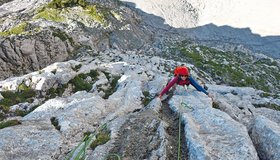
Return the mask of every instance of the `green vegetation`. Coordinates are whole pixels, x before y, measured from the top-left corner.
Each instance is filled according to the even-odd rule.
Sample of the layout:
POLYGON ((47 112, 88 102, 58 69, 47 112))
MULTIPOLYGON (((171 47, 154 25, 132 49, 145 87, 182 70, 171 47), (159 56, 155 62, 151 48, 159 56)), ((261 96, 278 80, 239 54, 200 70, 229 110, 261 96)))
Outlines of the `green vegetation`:
POLYGON ((89 91, 91 90, 92 86, 93 83, 90 83, 84 80, 88 77, 88 76, 92 78, 94 83, 97 79, 98 74, 99 75, 97 71, 93 70, 91 70, 90 73, 86 74, 82 74, 84 73, 78 75, 71 80, 70 81, 69 83, 73 84, 74 88, 74 92, 80 91, 84 90, 89 91))
POLYGON ((54 37, 58 37, 59 38, 63 41, 69 40, 72 45, 74 46, 75 42, 74 42, 73 38, 66 33, 62 31, 58 30, 54 30, 52 34, 54 37))
POLYGON ((65 18, 61 15, 61 11, 56 9, 50 8, 46 8, 44 9, 35 16, 34 19, 43 19, 56 22, 61 22, 65 21, 65 18))
POLYGON ((91 143, 90 148, 94 150, 97 146, 104 144, 110 140, 110 132, 106 129, 101 130, 96 136, 96 139, 91 143))
POLYGON ((3 121, 6 117, 6 115, 4 113, 0 112, 0 121, 3 121))
POLYGON ((33 101, 33 99, 31 98, 35 97, 36 93, 34 90, 28 87, 23 84, 22 84, 20 85, 19 86, 19 91, 17 92, 7 91, 1 92, 1 93, 4 98, 4 99, 0 101, 0 108, 3 112, 7 113, 9 110, 10 106, 20 103, 24 102, 28 102, 32 103, 33 101))
MULTIPOLYGON (((37 15, 33 18, 37 19, 42 18, 48 20, 57 22, 61 22, 65 21, 65 15, 63 14, 67 14, 68 11, 69 13, 69 8, 71 8, 77 6, 81 7, 83 9, 83 13, 87 15, 92 19, 97 22, 103 25, 106 25, 107 21, 109 15, 114 15, 110 11, 111 9, 95 4, 91 4, 87 2, 84 0, 52 0, 51 2, 46 5, 46 6, 39 10, 37 15)), ((117 17, 115 18, 120 18, 116 12, 113 13, 117 17)))
POLYGON ((21 122, 17 120, 11 120, 4 122, 0 122, 0 129, 2 129, 8 127, 17 125, 21 124, 21 122))
POLYGON ((17 109, 15 112, 15 115, 18 116, 24 117, 25 116, 35 110, 39 105, 35 105, 37 106, 33 106, 29 111, 25 111, 17 109))
MULTIPOLYGON (((4 99, 0 101, 0 110, 4 112, 4 113, 1 113, 0 114, 0 120, 2 120, 6 117, 5 113, 11 114, 9 111, 10 110, 10 106, 20 103, 27 102, 32 103, 33 101, 33 99, 36 95, 36 91, 27 86, 23 83, 18 86, 18 91, 16 92, 9 91, 1 92, 2 96, 3 94, 4 99)), ((33 106, 31 110, 27 111, 17 109, 13 114, 17 116, 24 116, 31 112, 39 106, 33 106)))
POLYGON ((81 91, 83 90, 90 91, 92 86, 91 84, 85 81, 86 76, 84 75, 86 74, 81 74, 75 77, 73 78, 75 79, 70 80, 70 83, 74 85, 74 92, 81 91))
POLYGON ((28 23, 25 22, 21 23, 14 27, 8 30, 9 31, 0 32, 0 36, 9 36, 14 34, 15 35, 24 34, 27 26, 27 24, 28 23))
POLYGON ((99 91, 102 91, 106 94, 102 97, 105 99, 108 99, 110 95, 112 95, 117 89, 118 80, 122 77, 120 76, 111 76, 108 72, 104 72, 105 75, 108 80, 109 81, 110 81, 109 87, 106 89, 101 88, 101 86, 98 86, 99 91))
POLYGON ((117 89, 118 80, 120 79, 120 76, 113 76, 115 77, 111 77, 113 78, 110 85, 111 87, 105 91, 105 96, 102 98, 108 99, 110 95, 112 95, 117 89))
POLYGON ((88 132, 84 133, 84 137, 82 141, 81 141, 76 148, 71 151, 67 159, 67 160, 74 159, 85 159, 86 154, 85 154, 88 147, 92 146, 92 148, 94 148, 99 145, 104 144, 108 141, 110 140, 110 133, 108 129, 107 130, 107 125, 106 123, 97 128, 96 132, 92 133, 88 132), (91 141, 95 138, 97 138, 93 141, 91 141), (76 153, 75 155, 73 154, 76 153))
MULTIPOLYGON (((97 71, 93 70, 92 69, 89 73, 85 74, 83 73, 76 76, 72 79, 69 82, 69 84, 73 85, 73 92, 82 91, 82 90, 89 91, 91 90, 92 86, 92 85, 97 79, 98 75, 99 75, 97 71), (91 77, 91 82, 87 82, 86 79, 87 77, 91 77)), ((54 87, 47 90, 46 95, 46 99, 49 99, 54 98, 58 96, 61 97, 63 94, 65 90, 68 86, 68 84, 62 84, 55 88, 54 87)), ((82 66, 78 65, 74 67, 77 69, 81 67, 82 66)))
POLYGON ((18 91, 23 91, 30 90, 30 87, 28 87, 23 83, 21 83, 18 87, 18 91))
POLYGON ((175 59, 179 59, 188 63, 194 64, 197 68, 202 70, 211 75, 214 80, 220 84, 222 83, 231 85, 232 86, 238 86, 242 87, 246 86, 251 87, 262 90, 268 92, 279 92, 280 88, 280 73, 280 64, 273 60, 268 58, 258 59, 251 55, 246 53, 238 52, 226 52, 204 46, 198 45, 193 44, 187 41, 175 44, 167 50, 165 55, 169 58, 175 59))
POLYGON ((61 126, 60 127, 59 122, 57 118, 55 117, 51 117, 50 122, 51 120, 52 125, 58 130, 60 130, 61 126))
POLYGON ((71 68, 76 72, 80 71, 79 70, 82 66, 82 64, 78 64, 80 65, 77 65, 74 67, 71 68))
POLYGON ((97 5, 90 5, 92 6, 87 6, 85 10, 85 13, 89 15, 93 20, 99 22, 101 24, 106 24, 106 20, 109 13, 108 10, 100 8, 99 9, 97 5))
POLYGON ((197 67, 207 71, 213 74, 214 75, 218 76, 224 81, 231 85, 240 86, 247 86, 249 82, 250 83, 252 84, 254 80, 250 77, 247 77, 245 72, 243 70, 238 64, 231 63, 227 64, 226 62, 224 65, 222 60, 218 59, 218 55, 219 57, 220 55, 221 59, 226 59, 226 57, 221 55, 226 55, 231 53, 226 53, 209 48, 203 47, 204 46, 199 46, 200 52, 196 51, 197 47, 192 47, 191 51, 190 51, 185 48, 181 49, 181 53, 183 53, 191 63, 195 64, 197 67), (204 56, 206 57, 208 58, 204 58, 204 56), (213 61, 213 59, 215 60, 217 61, 213 61))
POLYGON ((64 8, 78 6, 85 7, 89 4, 84 0, 52 0, 47 6, 47 7, 56 9, 60 9, 64 8))
POLYGON ((220 109, 220 108, 217 102, 213 102, 212 105, 212 107, 216 109, 220 109))
POLYGON ((56 88, 50 88, 47 92, 46 97, 47 99, 54 98, 58 96, 61 97, 67 87, 67 84, 62 84, 64 85, 61 85, 56 88))
POLYGON ((149 104, 151 102, 152 98, 149 92, 150 91, 143 91, 144 98, 142 100, 142 104, 145 106, 149 104))
POLYGON ((275 104, 267 103, 269 104, 254 104, 255 107, 258 108, 262 107, 267 108, 269 108, 275 110, 280 111, 280 106, 279 106, 275 104))

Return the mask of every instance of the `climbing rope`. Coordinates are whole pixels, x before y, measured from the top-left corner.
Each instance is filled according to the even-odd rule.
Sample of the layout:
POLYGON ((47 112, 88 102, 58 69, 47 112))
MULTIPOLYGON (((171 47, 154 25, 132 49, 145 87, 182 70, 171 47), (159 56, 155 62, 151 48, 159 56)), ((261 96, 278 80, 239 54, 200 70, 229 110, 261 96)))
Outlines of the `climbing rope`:
POLYGON ((179 116, 179 128, 178 141, 178 153, 177 151, 178 155, 177 157, 179 158, 177 159, 180 160, 180 156, 181 146, 181 113, 179 116))
POLYGON ((192 112, 194 109, 193 107, 189 105, 184 102, 181 102, 181 106, 187 108, 191 109, 192 112))
MULTIPOLYGON (((182 113, 181 115, 180 111, 178 111, 179 113, 179 120, 178 124, 179 126, 178 141, 178 150, 177 154, 178 156, 177 160, 180 160, 181 159, 180 155, 181 157, 181 125, 182 113)), ((192 112, 194 109, 194 108, 187 104, 183 102, 181 102, 181 106, 187 108, 191 109, 192 112)))

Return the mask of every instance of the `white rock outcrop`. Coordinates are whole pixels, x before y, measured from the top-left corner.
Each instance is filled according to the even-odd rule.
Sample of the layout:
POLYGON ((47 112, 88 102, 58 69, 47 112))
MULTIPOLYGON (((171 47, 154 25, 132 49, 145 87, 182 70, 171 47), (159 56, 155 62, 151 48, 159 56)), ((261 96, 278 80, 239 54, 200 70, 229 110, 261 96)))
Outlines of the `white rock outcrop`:
POLYGON ((251 135, 252 140, 261 159, 277 160, 280 159, 280 149, 279 151, 280 143, 280 127, 278 123, 273 122, 266 118, 262 116, 257 116, 255 119, 254 124, 252 128, 251 135))

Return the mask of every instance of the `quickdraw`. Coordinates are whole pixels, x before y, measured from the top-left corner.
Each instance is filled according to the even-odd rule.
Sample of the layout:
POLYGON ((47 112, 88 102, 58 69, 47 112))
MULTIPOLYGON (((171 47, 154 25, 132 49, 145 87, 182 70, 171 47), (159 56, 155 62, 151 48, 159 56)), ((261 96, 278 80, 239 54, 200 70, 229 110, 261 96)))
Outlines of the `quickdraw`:
POLYGON ((187 108, 191 109, 192 112, 194 109, 193 107, 183 102, 181 102, 181 106, 187 108))

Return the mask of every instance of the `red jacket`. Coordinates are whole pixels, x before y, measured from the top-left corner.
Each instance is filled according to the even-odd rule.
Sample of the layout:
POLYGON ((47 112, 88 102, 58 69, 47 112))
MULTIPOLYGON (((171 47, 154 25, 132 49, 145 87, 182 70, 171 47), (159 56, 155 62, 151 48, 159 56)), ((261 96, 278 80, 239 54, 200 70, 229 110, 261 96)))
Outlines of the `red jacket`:
POLYGON ((186 80, 182 80, 179 76, 175 76, 177 77, 174 77, 162 91, 160 94, 160 96, 162 96, 175 84, 182 85, 182 86, 191 84, 192 85, 199 91, 204 92, 207 96, 208 94, 208 92, 202 87, 191 77, 187 78, 186 80))

